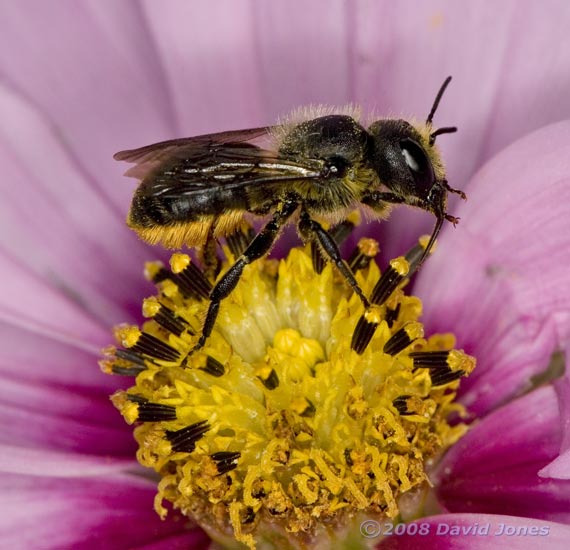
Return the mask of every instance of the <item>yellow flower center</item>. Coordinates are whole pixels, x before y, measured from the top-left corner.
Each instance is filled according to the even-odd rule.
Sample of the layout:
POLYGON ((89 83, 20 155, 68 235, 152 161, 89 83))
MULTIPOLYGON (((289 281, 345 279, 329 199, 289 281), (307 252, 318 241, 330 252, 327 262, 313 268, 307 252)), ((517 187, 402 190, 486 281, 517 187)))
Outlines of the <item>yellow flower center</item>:
MULTIPOLYGON (((216 326, 204 349, 189 355, 199 333, 211 284, 188 255, 174 254, 169 269, 149 263, 146 274, 158 285, 158 295, 144 301, 143 314, 150 319, 141 327, 119 326, 115 333, 120 346, 108 348, 102 366, 106 372, 135 376, 135 385, 111 398, 129 424, 135 423, 139 462, 162 475, 155 504, 158 514, 166 516, 165 500, 204 527, 214 538, 232 537, 253 549, 261 540, 296 540, 298 545, 317 540, 326 531, 343 529, 356 515, 394 519, 399 515, 398 498, 406 492, 423 490, 429 483, 425 465, 458 439, 466 429, 462 423, 448 424, 449 415, 463 410, 453 401, 460 377, 471 373, 476 360, 455 349, 453 335, 425 336, 420 322, 421 301, 402 292, 411 263, 421 255, 421 246, 394 260, 382 275, 372 258, 378 250, 375 242, 365 238, 349 260, 360 285, 373 304, 367 311, 330 265, 323 266, 309 249, 294 248, 285 260, 261 260, 248 266, 232 295, 222 303, 216 326)), ((227 249, 222 273, 230 264, 233 254, 227 249)))

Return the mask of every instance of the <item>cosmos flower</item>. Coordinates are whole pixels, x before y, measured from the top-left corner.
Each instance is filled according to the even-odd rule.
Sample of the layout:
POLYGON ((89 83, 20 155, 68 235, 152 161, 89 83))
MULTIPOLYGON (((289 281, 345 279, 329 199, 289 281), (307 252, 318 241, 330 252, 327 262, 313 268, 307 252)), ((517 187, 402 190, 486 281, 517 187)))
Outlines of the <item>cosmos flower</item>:
MULTIPOLYGON (((460 397, 475 423, 465 437, 448 452, 434 473, 436 499, 426 507, 429 525, 485 523, 549 527, 540 544, 555 546, 568 537, 570 384, 564 370, 569 334, 568 255, 570 230, 565 212, 570 201, 570 124, 561 122, 516 140, 549 123, 568 118, 569 7, 563 2, 500 4, 490 12, 478 6, 456 6, 453 2, 391 3, 264 3, 229 2, 197 7, 189 3, 59 2, 56 7, 37 1, 24 1, 1 5, 0 161, 2 169, 0 212, 1 268, 5 288, 0 300, 2 443, 0 539, 12 548, 144 548, 205 547, 207 538, 173 514, 163 523, 151 508, 156 488, 135 463, 132 436, 107 398, 118 384, 98 371, 96 363, 114 325, 140 322, 140 303, 153 289, 140 275, 144 261, 165 255, 138 242, 123 224, 132 189, 110 159, 116 150, 179 136, 269 123, 300 104, 355 102, 383 113, 427 113, 434 92, 448 73, 455 80, 437 115, 439 121, 460 126, 460 133, 441 142, 452 184, 468 192, 469 202, 449 208, 462 219, 457 229, 445 228, 437 251, 418 276, 415 290, 424 301, 424 322, 430 333, 453 331, 461 348, 478 359, 478 367, 462 386, 460 397), (560 373, 555 381, 539 376, 549 366, 560 373)), ((382 262, 403 253, 426 228, 423 217, 401 211, 381 227, 382 262)), ((404 536, 388 539, 388 545, 414 544, 404 536)), ((443 542, 443 535, 429 538, 433 545, 443 542)), ((478 544, 492 544, 490 538, 478 537, 478 544)))

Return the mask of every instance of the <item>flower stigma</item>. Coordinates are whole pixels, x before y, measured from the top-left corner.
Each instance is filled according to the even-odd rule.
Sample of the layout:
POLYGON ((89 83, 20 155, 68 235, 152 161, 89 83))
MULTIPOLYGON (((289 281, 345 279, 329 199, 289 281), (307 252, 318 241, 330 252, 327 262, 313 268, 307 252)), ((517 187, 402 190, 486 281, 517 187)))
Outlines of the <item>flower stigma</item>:
MULTIPOLYGON (((456 349, 452 334, 426 336, 419 320, 423 306, 417 297, 406 295, 403 289, 428 240, 424 239, 405 256, 396 258, 382 274, 373 258, 378 252, 377 242, 363 238, 347 261, 372 305, 367 310, 330 264, 323 262, 318 250, 294 247, 284 260, 262 259, 247 266, 235 290, 222 302, 217 323, 205 346, 196 353, 190 353, 200 332, 213 283, 187 254, 173 254, 169 269, 158 263, 147 264, 146 274, 157 286, 157 295, 144 300, 143 313, 147 320, 142 327, 120 326, 114 330, 119 345, 107 348, 101 364, 104 372, 134 377, 135 384, 127 391, 118 391, 111 399, 129 425, 134 423, 138 462, 160 474, 155 509, 163 519, 168 511, 165 503, 197 522, 215 540, 225 548, 328 548, 353 528, 358 517, 396 521, 401 518, 400 497, 424 493, 429 486, 428 467, 467 431, 458 420, 464 409, 454 401, 460 378, 472 372, 476 359, 456 349)), ((220 277, 244 248, 245 233, 228 238, 220 277)))

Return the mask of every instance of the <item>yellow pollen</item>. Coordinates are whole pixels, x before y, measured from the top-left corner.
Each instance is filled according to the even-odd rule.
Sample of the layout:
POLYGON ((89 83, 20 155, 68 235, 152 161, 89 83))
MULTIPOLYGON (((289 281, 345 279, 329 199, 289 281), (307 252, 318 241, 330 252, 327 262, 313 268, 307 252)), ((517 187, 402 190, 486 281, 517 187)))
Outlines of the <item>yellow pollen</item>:
MULTIPOLYGON (((146 263, 145 274, 157 282, 158 294, 143 301, 143 314, 147 319, 142 328, 121 325, 114 330, 119 347, 108 346, 101 364, 104 371, 134 377, 131 389, 117 392, 111 399, 128 424, 135 424, 138 462, 161 475, 154 507, 161 518, 167 515, 166 502, 203 527, 221 545, 231 537, 251 549, 270 543, 280 548, 329 547, 331 535, 344 532, 356 518, 373 517, 388 521, 398 518, 400 496, 423 491, 430 485, 426 468, 467 430, 463 424, 450 425, 446 419, 463 411, 454 400, 460 377, 472 372, 476 359, 454 348, 453 335, 433 335, 424 339, 424 329, 419 320, 421 302, 398 287, 382 305, 373 305, 366 309, 328 263, 320 273, 314 271, 310 249, 292 249, 285 260, 261 260, 248 265, 234 291, 222 304, 214 329, 202 350, 192 353, 209 301, 197 298, 178 284, 192 284, 190 276, 182 283, 180 273, 189 266, 189 256, 175 253, 170 260, 171 271, 157 263, 146 263), (362 321, 372 337, 357 353, 351 338, 362 321)), ((359 285, 369 297, 381 274, 373 260, 355 274, 359 285)), ((399 275, 406 276, 411 267, 403 257, 389 262, 399 275)))
MULTIPOLYGON (((425 249, 426 249, 431 237, 430 235, 422 235, 419 239, 419 243, 425 251, 425 249)), ((437 240, 433 245, 431 249, 431 255, 433 255, 437 248, 437 240)))
POLYGON ((374 257, 378 254, 379 250, 379 246, 377 241, 373 239, 367 238, 362 238, 358 243, 358 248, 360 252, 370 257, 374 257))
POLYGON ((151 297, 143 300, 143 307, 142 312, 144 317, 151 318, 155 316, 159 311, 161 307, 160 303, 156 297, 151 297))
POLYGON ((173 272, 177 274, 181 272, 189 265, 191 261, 190 257, 186 254, 175 253, 171 256, 170 263, 171 268, 173 272))
POLYGON ((399 257, 390 261, 390 265, 399 275, 404 276, 408 274, 410 266, 407 260, 403 257, 399 257))
POLYGON ((382 320, 384 318, 381 307, 372 305, 364 312, 364 317, 368 323, 372 323, 379 324, 382 320))
POLYGON ((120 326, 116 328, 115 333, 116 338, 123 346, 128 348, 134 346, 137 342, 140 337, 141 333, 140 329, 135 326, 120 326))
POLYGON ((404 328, 411 341, 419 338, 423 338, 424 334, 423 325, 418 322, 409 322, 404 328))

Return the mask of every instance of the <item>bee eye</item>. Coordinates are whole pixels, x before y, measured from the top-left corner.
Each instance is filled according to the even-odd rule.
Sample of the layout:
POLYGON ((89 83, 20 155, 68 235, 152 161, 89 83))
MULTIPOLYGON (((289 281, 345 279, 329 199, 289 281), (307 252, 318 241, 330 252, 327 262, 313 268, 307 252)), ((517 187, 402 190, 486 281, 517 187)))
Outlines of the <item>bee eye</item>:
POLYGON ((435 177, 432 165, 425 152, 419 144, 410 139, 403 139, 399 144, 406 164, 410 171, 414 179, 419 196, 427 196, 432 187, 435 182, 435 177))

